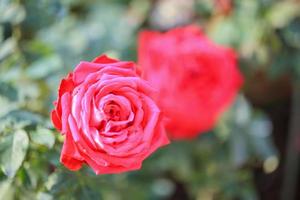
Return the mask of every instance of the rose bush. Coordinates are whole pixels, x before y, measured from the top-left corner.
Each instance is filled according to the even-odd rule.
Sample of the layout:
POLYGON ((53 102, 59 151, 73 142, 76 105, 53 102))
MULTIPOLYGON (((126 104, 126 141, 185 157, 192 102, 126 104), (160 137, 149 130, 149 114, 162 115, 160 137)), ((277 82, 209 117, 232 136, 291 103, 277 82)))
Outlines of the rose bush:
POLYGON ((176 28, 165 33, 150 31, 142 31, 139 36, 138 46, 138 61, 143 70, 143 76, 159 91, 155 97, 159 105, 165 113, 168 119, 167 124, 167 128, 174 139, 192 138, 203 132, 212 128, 220 114, 232 101, 242 83, 242 77, 237 67, 237 60, 235 52, 231 49, 220 46, 215 44, 208 39, 196 25, 176 28))
POLYGON ((92 62, 82 62, 76 67, 74 71, 61 81, 59 88, 57 101, 55 101, 55 107, 51 115, 54 126, 64 134, 65 138, 61 154, 61 161, 65 166, 71 170, 79 170, 84 162, 94 170, 96 174, 115 173, 139 169, 143 160, 158 148, 169 143, 165 133, 162 122, 162 116, 159 109, 151 98, 152 90, 148 83, 140 78, 136 70, 135 63, 115 60, 102 55, 92 62))

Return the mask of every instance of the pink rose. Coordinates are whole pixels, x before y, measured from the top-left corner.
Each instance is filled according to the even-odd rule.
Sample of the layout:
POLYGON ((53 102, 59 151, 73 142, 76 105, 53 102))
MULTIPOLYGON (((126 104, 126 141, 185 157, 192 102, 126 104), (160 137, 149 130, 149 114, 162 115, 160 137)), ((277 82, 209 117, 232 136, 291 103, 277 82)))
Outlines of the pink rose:
POLYGON ((55 109, 52 111, 51 115, 54 126, 64 134, 65 138, 61 155, 61 161, 65 166, 71 170, 79 170, 84 162, 94 170, 96 174, 117 173, 138 169, 142 166, 142 161, 158 148, 169 143, 162 125, 162 116, 159 109, 151 97, 152 89, 147 82, 141 79, 137 73, 135 64, 131 62, 114 60, 103 55, 91 62, 81 61, 75 70, 62 80, 59 88, 57 101, 55 101, 55 109))

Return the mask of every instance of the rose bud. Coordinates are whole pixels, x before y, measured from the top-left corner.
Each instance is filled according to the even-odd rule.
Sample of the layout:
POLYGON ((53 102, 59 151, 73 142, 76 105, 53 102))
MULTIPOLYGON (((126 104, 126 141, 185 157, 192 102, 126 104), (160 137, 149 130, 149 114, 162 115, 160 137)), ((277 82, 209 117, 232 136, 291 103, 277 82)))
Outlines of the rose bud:
POLYGON ((74 71, 61 81, 58 92, 58 99, 54 102, 55 108, 51 114, 53 124, 65 137, 60 160, 69 170, 79 170, 84 163, 90 166, 97 174, 119 173, 141 168, 143 160, 153 153, 156 149, 169 143, 162 122, 162 115, 160 110, 151 97, 153 90, 148 83, 139 76, 134 63, 132 62, 114 60, 103 55, 90 62, 83 61, 78 64, 74 71))
POLYGON ((143 72, 143 77, 151 83, 154 88, 159 91, 154 98, 164 113, 167 119, 166 124, 167 129, 173 139, 186 139, 193 138, 200 134, 213 128, 222 111, 231 104, 238 91, 242 84, 243 80, 237 66, 237 58, 235 52, 231 49, 220 46, 209 40, 195 24, 189 26, 176 28, 164 33, 152 31, 143 31, 139 34, 138 47, 138 60, 143 72))

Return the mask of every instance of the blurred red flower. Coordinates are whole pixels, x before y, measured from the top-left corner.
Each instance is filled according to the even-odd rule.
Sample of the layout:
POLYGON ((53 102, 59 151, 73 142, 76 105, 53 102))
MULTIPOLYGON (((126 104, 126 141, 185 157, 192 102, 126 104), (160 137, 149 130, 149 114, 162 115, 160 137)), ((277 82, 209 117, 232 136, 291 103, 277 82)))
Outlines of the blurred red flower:
POLYGON ((55 103, 55 108, 52 112, 52 121, 56 128, 62 132, 65 136, 63 147, 61 154, 61 161, 65 166, 71 170, 79 170, 84 162, 94 170, 96 174, 117 173, 139 169, 143 160, 158 148, 169 143, 164 128, 161 122, 162 115, 155 103, 151 98, 152 89, 147 82, 141 79, 137 74, 135 64, 132 62, 114 60, 104 56, 100 56, 92 62, 80 62, 76 69, 65 78, 61 82, 58 93, 58 99, 55 103))
POLYGON ((176 28, 165 33, 161 33, 153 31, 142 31, 139 36, 138 46, 138 61, 143 70, 143 77, 151 83, 158 91, 155 98, 167 117, 167 128, 170 134, 173 139, 185 139, 192 138, 205 131, 211 130, 222 111, 232 102, 242 83, 243 79, 237 67, 237 60, 235 52, 231 49, 220 46, 215 44, 206 37, 198 27, 194 25, 176 28))

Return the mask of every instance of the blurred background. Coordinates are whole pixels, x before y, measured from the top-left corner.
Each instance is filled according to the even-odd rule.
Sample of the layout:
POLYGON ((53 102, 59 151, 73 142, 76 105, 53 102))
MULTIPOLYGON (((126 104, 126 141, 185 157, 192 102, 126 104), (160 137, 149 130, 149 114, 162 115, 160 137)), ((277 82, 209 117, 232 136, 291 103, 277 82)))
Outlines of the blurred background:
POLYGON ((259 199, 274 200, 278 199, 287 200, 300 199, 299 171, 300 127, 300 1, 295 0, 107 0, 0 0, 0 190, 0 200, 71 200, 76 199, 85 200, 94 199, 121 200, 125 199, 136 200, 146 199, 179 200, 193 199, 200 200, 252 200, 259 199), (57 89, 60 79, 73 69, 80 60, 91 60, 98 55, 104 53, 116 58, 136 61, 136 37, 139 30, 147 28, 164 31, 173 27, 191 23, 199 24, 212 40, 219 44, 233 47, 238 52, 240 67, 245 77, 245 84, 232 106, 223 114, 215 128, 211 132, 203 134, 193 141, 179 141, 159 150, 144 162, 143 168, 139 171, 115 175, 106 175, 96 176, 89 168, 84 168, 78 172, 69 172, 58 161, 63 138, 54 130, 49 118, 49 112, 53 107, 52 103, 57 94, 57 89))

